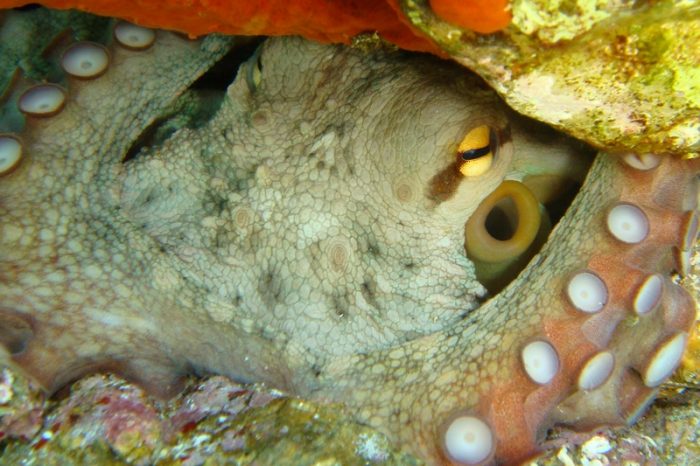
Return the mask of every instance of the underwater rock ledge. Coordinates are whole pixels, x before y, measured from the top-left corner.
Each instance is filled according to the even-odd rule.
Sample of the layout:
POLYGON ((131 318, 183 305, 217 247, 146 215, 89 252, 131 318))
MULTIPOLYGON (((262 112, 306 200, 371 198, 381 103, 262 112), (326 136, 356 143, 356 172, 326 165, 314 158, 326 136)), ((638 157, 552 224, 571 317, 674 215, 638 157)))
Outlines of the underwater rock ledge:
POLYGON ((516 111, 553 126, 612 154, 647 153, 697 157, 700 152, 700 42, 700 5, 697 1, 589 2, 551 2, 539 0, 511 1, 513 21, 506 29, 494 35, 483 36, 456 27, 433 14, 427 0, 399 0, 400 6, 413 25, 437 43, 450 57, 481 75, 516 111))

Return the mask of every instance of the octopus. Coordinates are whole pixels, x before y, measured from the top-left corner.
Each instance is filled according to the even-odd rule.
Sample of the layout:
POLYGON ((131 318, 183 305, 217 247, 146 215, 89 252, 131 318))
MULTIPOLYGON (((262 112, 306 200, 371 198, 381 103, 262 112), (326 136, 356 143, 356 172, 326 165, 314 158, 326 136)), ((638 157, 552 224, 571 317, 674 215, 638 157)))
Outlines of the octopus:
POLYGON ((617 157, 600 152, 591 163, 587 148, 511 112, 485 84, 453 63, 379 47, 368 50, 309 42, 299 38, 269 38, 239 67, 230 86, 214 97, 194 89, 237 41, 213 35, 194 42, 177 34, 116 22, 105 45, 61 35, 43 54, 64 72, 62 84, 38 81, 18 72, 4 97, 18 112, 3 112, 0 156, 0 340, 10 361, 52 393, 89 371, 114 371, 163 396, 177 392, 182 375, 216 373, 242 381, 262 382, 306 398, 344 403, 359 421, 381 430, 396 444, 433 464, 517 464, 541 451, 547 430, 558 424, 581 429, 635 422, 679 363, 696 317, 694 300, 671 276, 688 272, 690 252, 697 235, 697 161, 653 155, 617 157), (547 208, 576 180, 582 187, 552 231, 547 208), (195 110, 203 100, 215 109, 205 115, 195 110))

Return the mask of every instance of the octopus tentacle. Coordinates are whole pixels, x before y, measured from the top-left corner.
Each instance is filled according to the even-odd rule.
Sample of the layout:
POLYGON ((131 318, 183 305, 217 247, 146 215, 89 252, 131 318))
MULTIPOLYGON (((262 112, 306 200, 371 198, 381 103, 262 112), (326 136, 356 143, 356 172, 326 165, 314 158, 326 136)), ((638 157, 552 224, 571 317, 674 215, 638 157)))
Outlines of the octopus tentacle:
MULTIPOLYGON (((142 308, 168 308, 168 302, 131 302, 117 283, 129 249, 145 248, 138 236, 125 234, 120 244, 100 244, 103 229, 120 220, 114 184, 103 182, 117 171, 129 146, 185 89, 229 49, 232 39, 212 37, 199 41, 189 41, 174 34, 159 31, 150 36, 139 28, 107 48, 90 42, 76 42, 56 58, 71 77, 64 88, 55 84, 35 83, 25 77, 15 80, 21 92, 7 92, 7 96, 18 96, 17 105, 27 119, 23 132, 0 134, 0 211, 3 218, 3 265, 0 272, 3 301, 0 311, 0 340, 6 345, 14 362, 34 376, 50 392, 85 373, 100 370, 111 370, 127 375, 159 394, 173 393, 179 377, 186 369, 182 363, 166 356, 152 323, 138 314, 142 308), (99 330, 103 326, 118 326, 130 322, 140 329, 127 337, 114 331, 107 339, 99 330), (145 105, 132 106, 132 100, 122 98, 117 89, 148 93, 150 98, 145 105), (92 251, 83 250, 79 239, 86 236, 97 240, 92 251), (113 207, 111 221, 106 221, 100 207, 105 202, 113 207), (83 205, 83 214, 77 216, 64 206, 83 205), (99 290, 100 297, 85 298, 87 289, 99 290), (73 257, 77 254, 87 258, 81 269, 73 257), (98 263, 112 253, 110 269, 98 263), (54 173, 70 183, 55 182, 54 173), (84 317, 66 322, 65 315, 84 317), (145 33, 148 47, 138 42, 145 33), (134 357, 134 348, 138 348, 140 356, 134 357), (115 112, 124 118, 113 120, 115 112), (62 291, 51 293, 49 286, 62 291), (157 81, 158 90, 151 89, 157 81)), ((145 268, 137 261, 128 264, 133 276, 143 275, 145 268)), ((125 28, 117 24, 117 33, 125 28)), ((127 222, 121 221, 128 232, 127 222)))
POLYGON ((698 162, 662 157, 655 168, 645 169, 602 153, 595 161, 582 190, 546 245, 514 283, 447 332, 431 335, 390 350, 335 361, 325 374, 327 387, 344 387, 340 395, 326 388, 325 395, 340 399, 356 408, 361 419, 396 436, 420 454, 437 462, 460 464, 511 464, 536 454, 547 430, 557 423, 584 428, 632 422, 655 395, 659 384, 668 377, 678 364, 695 316, 694 302, 687 292, 668 277, 679 268, 674 250, 689 248, 697 233, 694 179, 698 172, 698 162), (638 212, 648 221, 648 229, 630 240, 623 235, 634 229, 638 212), (633 206, 634 216, 618 219, 615 206, 633 206), (384 386, 383 393, 367 392, 363 387, 384 386), (609 228, 611 215, 618 224, 609 228))

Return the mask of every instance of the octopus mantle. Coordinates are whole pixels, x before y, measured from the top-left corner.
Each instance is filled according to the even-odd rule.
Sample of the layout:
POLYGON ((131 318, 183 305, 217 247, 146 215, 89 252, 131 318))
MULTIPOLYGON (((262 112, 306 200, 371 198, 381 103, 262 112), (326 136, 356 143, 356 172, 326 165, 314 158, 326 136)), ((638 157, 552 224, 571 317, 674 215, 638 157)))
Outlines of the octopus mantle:
POLYGON ((230 39, 211 37, 192 42, 173 34, 135 29, 105 48, 89 43, 70 44, 59 60, 69 76, 63 88, 16 78, 14 95, 27 121, 22 130, 0 134, 0 338, 14 362, 52 391, 91 370, 114 370, 161 394, 176 390, 180 376, 192 371, 221 373, 244 380, 262 381, 303 396, 345 402, 359 419, 387 433, 394 442, 431 462, 450 464, 511 464, 534 455, 549 427, 560 424, 583 428, 634 421, 678 364, 695 318, 694 300, 669 275, 685 272, 698 227, 695 185, 698 163, 666 157, 618 158, 598 155, 581 190, 543 248, 512 283, 488 301, 464 252, 464 224, 481 202, 531 153, 568 152, 566 144, 540 140, 464 72, 429 58, 317 45, 294 39, 270 41, 243 66, 210 120, 130 151, 155 120, 171 114, 190 85, 229 50, 230 39), (454 168, 454 150, 464 132, 486 124, 499 140, 487 144, 494 161, 485 174, 463 178, 454 168))

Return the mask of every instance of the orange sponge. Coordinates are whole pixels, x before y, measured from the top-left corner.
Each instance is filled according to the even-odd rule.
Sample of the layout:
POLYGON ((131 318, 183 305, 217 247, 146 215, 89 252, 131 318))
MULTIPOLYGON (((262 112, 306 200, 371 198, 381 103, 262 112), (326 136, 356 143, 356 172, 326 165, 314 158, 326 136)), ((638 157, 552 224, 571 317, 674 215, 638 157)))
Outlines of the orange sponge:
MULTIPOLYGON (((356 35, 365 32, 377 32, 387 40, 405 49, 439 53, 437 46, 412 29, 399 11, 395 0, 262 0, 258 1, 214 0, 192 0, 185 2, 178 0, 92 0, 88 2, 76 0, 41 0, 42 4, 48 7, 61 9, 74 8, 105 16, 118 17, 143 26, 181 31, 193 37, 214 32, 244 35, 300 35, 317 41, 347 43, 356 35)), ((448 22, 483 33, 493 32, 506 26, 511 19, 506 9, 508 0, 430 0, 435 12, 448 22)), ((0 0, 0 8, 14 7, 33 2, 25 0, 0 0)))

